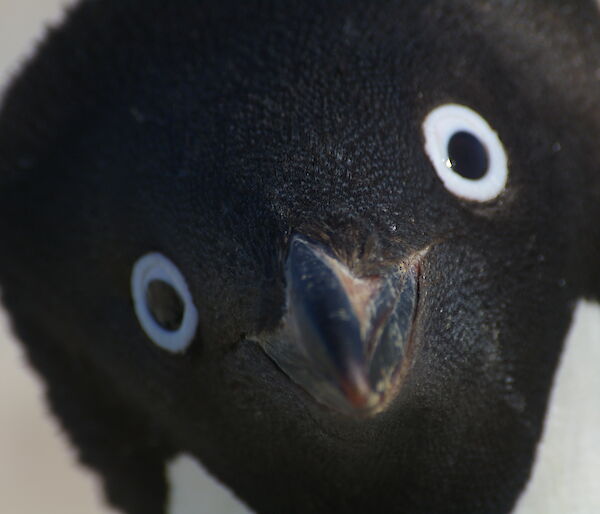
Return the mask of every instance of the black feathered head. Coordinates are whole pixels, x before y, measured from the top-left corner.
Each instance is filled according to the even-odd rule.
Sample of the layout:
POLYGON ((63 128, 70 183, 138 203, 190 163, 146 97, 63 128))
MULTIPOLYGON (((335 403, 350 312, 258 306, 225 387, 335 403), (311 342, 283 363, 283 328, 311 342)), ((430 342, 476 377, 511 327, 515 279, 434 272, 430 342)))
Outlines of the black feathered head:
POLYGON ((88 464, 102 472, 110 499, 131 512, 162 513, 165 496, 163 462, 177 451, 190 452, 259 512, 508 513, 528 476, 555 368, 576 298, 600 295, 600 174, 600 97, 596 94, 600 56, 599 20, 593 2, 392 1, 170 2, 129 0, 120 2, 84 1, 48 39, 7 93, 0 117, 0 280, 4 299, 33 364, 47 380, 49 400, 88 464))

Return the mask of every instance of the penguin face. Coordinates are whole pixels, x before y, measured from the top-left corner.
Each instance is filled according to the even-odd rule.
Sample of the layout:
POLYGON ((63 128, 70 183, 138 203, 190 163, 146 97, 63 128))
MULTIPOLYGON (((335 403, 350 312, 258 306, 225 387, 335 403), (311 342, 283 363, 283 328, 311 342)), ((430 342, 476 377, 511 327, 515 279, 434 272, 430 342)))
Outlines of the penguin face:
MULTIPOLYGON (((390 509, 408 512, 508 512, 526 480, 541 429, 546 400, 575 297, 592 293, 591 263, 598 255, 598 244, 585 246, 578 234, 597 233, 588 220, 598 215, 595 168, 598 102, 581 98, 598 64, 591 31, 566 32, 564 47, 552 38, 553 32, 576 23, 596 27, 595 19, 577 10, 561 21, 550 16, 531 34, 528 20, 537 20, 535 1, 516 14, 502 6, 409 2, 295 2, 265 6, 163 4, 130 1, 116 6, 84 2, 48 41, 9 91, 0 119, 0 233, 6 249, 0 252, 0 278, 5 300, 34 365, 48 378, 51 402, 89 462, 105 474, 110 493, 112 465, 91 450, 78 408, 103 420, 107 436, 158 459, 179 451, 190 452, 260 512, 343 512, 390 509), (548 42, 559 56, 576 48, 588 61, 545 71, 548 42)), ((128 506, 136 502, 113 494, 113 502, 128 506)))

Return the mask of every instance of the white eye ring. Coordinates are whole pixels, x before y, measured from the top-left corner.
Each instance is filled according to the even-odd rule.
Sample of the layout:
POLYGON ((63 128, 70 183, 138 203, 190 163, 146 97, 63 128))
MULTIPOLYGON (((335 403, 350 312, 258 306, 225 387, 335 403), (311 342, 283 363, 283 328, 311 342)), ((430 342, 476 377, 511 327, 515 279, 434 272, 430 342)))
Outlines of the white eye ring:
POLYGON ((143 256, 134 264, 131 279, 131 288, 135 312, 142 328, 151 340, 160 347, 173 353, 182 352, 189 346, 196 332, 198 321, 198 314, 185 280, 176 266, 166 257, 159 253, 150 253, 143 256), (183 306, 183 315, 178 327, 174 330, 167 329, 157 321, 152 313, 148 304, 148 287, 152 281, 163 282, 172 288, 179 298, 183 306))
POLYGON ((471 109, 465 106, 456 104, 445 104, 434 109, 427 115, 422 126, 425 139, 425 150, 434 167, 436 172, 446 188, 455 195, 468 200, 483 202, 491 200, 499 195, 505 188, 508 176, 508 169, 506 152, 497 134, 481 116, 471 109), (450 154, 449 145, 453 136, 464 133, 480 143, 482 149, 487 155, 487 169, 483 169, 483 174, 474 178, 468 178, 459 172, 450 154))

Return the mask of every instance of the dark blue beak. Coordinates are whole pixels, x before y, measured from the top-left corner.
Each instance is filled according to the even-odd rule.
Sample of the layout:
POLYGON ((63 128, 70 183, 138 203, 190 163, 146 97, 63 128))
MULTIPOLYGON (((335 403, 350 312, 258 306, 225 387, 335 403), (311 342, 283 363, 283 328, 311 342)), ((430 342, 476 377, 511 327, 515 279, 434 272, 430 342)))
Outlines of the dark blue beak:
POLYGON ((362 415, 376 413, 385 407, 397 391, 406 365, 406 359, 417 303, 420 256, 414 257, 390 270, 383 276, 357 277, 324 246, 297 235, 292 239, 286 264, 287 308, 282 327, 276 334, 261 338, 261 343, 265 351, 290 378, 322 403, 342 412, 362 415))

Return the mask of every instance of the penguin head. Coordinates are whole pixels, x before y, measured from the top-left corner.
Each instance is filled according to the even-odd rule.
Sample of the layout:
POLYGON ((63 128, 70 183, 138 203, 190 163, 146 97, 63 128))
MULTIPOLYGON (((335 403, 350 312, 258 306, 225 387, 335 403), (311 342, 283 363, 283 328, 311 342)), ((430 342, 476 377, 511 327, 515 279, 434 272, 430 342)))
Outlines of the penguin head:
POLYGON ((8 91, 0 118, 0 278, 5 302, 33 363, 47 379, 51 403, 89 462, 107 475, 112 468, 94 454, 87 421, 75 414, 82 404, 115 434, 127 420, 128 445, 159 448, 161 455, 189 451, 260 512, 402 510, 406 512, 508 512, 526 479, 541 428, 548 393, 575 298, 598 293, 598 208, 598 99, 589 97, 598 63, 597 19, 591 5, 564 5, 422 2, 291 2, 261 5, 130 2, 83 2, 52 35, 8 91))

